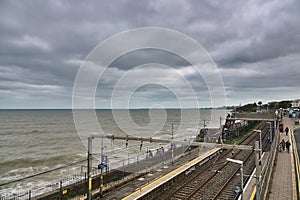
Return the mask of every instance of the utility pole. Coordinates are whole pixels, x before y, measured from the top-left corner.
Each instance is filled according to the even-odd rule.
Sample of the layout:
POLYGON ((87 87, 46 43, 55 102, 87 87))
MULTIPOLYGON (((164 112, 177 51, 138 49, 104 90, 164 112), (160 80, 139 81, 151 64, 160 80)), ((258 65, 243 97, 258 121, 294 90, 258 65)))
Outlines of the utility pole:
POLYGON ((269 126, 270 140, 272 143, 272 137, 273 139, 272 132, 272 122, 268 121, 270 122, 267 122, 268 126, 269 126))
POLYGON ((255 159, 256 165, 256 200, 260 200, 260 177, 261 169, 259 155, 260 150, 259 147, 259 141, 255 141, 255 152, 256 156, 255 154, 256 161, 255 159))
POLYGON ((92 179, 91 175, 92 161, 92 137, 88 137, 88 150, 87 167, 88 183, 87 200, 91 200, 92 192, 92 179))
MULTIPOLYGON (((104 197, 103 196, 103 168, 101 168, 100 181, 100 198, 104 197)), ((101 164, 103 164, 103 151, 104 149, 103 138, 101 138, 101 164)))
POLYGON ((218 139, 218 143, 221 143, 219 144, 223 143, 222 140, 222 118, 220 115, 220 127, 219 132, 220 130, 220 135, 218 139))
POLYGON ((207 138, 206 125, 206 121, 204 118, 203 122, 204 120, 204 126, 203 124, 204 128, 203 130, 204 134, 204 141, 207 142, 207 138))
MULTIPOLYGON (((171 146, 172 158, 172 165, 174 162, 174 146, 173 142, 171 142, 171 146)), ((172 132, 171 140, 173 140, 173 135, 174 127, 174 123, 172 123, 171 134, 172 132)))
POLYGON ((171 139, 173 140, 173 139, 174 134, 173 136, 174 132, 173 134, 174 128, 174 124, 172 122, 172 135, 171 139))

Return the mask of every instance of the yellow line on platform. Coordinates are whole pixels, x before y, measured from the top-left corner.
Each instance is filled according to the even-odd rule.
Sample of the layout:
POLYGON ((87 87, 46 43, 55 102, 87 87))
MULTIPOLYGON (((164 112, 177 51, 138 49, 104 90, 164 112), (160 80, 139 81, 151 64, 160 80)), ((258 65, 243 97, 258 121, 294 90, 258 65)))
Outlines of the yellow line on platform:
POLYGON ((205 155, 198 157, 180 166, 172 171, 153 180, 148 183, 147 183, 141 187, 137 188, 136 191, 130 194, 123 198, 121 199, 124 200, 135 199, 139 198, 143 191, 144 189, 145 191, 147 187, 148 189, 149 190, 142 195, 144 195, 151 191, 161 184, 162 183, 166 182, 171 179, 175 175, 186 170, 202 160, 207 157, 211 155, 219 150, 219 148, 214 148, 206 153, 205 155), (162 182, 161 181, 162 179, 166 179, 162 182))
POLYGON ((255 186, 252 193, 250 197, 250 200, 254 200, 256 196, 256 186, 255 186))

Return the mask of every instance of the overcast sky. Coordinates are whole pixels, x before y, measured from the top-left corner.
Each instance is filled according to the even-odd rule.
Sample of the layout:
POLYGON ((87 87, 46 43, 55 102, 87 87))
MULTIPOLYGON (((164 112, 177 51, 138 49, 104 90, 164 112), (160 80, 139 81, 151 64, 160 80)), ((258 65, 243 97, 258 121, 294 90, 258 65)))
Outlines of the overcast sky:
MULTIPOLYGON (((187 35, 203 46, 217 65, 224 83, 226 95, 226 105, 237 105, 242 103, 300 98, 300 0, 292 0, 210 1, 176 1, 172 0, 156 1, 128 1, 124 0, 116 1, 20 1, 8 1, 0 0, 0 108, 71 108, 73 87, 77 72, 85 58, 99 43, 112 36, 126 30, 145 27, 161 27, 175 30, 187 35)), ((149 107, 178 107, 182 105, 176 96, 184 96, 184 107, 194 107, 189 102, 190 97, 184 81, 179 78, 184 77, 191 85, 197 94, 200 107, 211 107, 210 94, 202 78, 194 74, 189 62, 169 52, 152 49, 131 52, 121 56, 111 64, 99 83, 95 99, 97 108, 111 108, 111 96, 118 81, 129 72, 131 83, 141 79, 146 80, 150 77, 155 84, 139 85, 130 99, 125 99, 132 108, 149 107), (159 63, 172 69, 168 69, 155 65, 148 65, 142 69, 136 66, 150 63, 159 63), (168 87, 158 83, 168 83, 168 87)), ((115 107, 122 107, 122 98, 119 96, 120 106, 116 100, 115 107)), ((122 88, 126 89, 127 85, 123 83, 122 88)), ((108 53, 115 49, 107 49, 108 53)))

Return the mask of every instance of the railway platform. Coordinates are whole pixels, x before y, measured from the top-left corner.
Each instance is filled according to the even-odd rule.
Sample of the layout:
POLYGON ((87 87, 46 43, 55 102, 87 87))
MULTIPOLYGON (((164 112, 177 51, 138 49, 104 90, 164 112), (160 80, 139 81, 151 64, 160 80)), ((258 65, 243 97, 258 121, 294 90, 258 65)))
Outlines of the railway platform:
MULTIPOLYGON (((215 148, 211 149, 207 149, 204 153, 203 151, 200 156, 195 156, 199 154, 197 149, 193 154, 195 158, 191 160, 187 161, 182 164, 182 160, 175 161, 173 164, 159 167, 155 170, 150 172, 144 176, 139 179, 132 181, 128 184, 125 185, 112 193, 105 195, 103 199, 127 199, 125 200, 133 199, 137 199, 155 188, 159 185, 162 184, 180 173, 190 169, 193 170, 192 167, 196 163, 200 162, 205 159, 215 154, 219 151, 219 148, 215 148)), ((101 198, 95 198, 100 199, 101 198)))
MULTIPOLYGON (((289 154, 286 149, 284 152, 278 152, 277 160, 273 174, 273 177, 271 182, 271 186, 268 192, 268 199, 273 200, 297 200, 296 177, 295 168, 294 164, 293 149, 296 148, 295 145, 292 144, 289 154)), ((285 132, 281 132, 279 141, 285 140, 285 141, 289 140, 292 143, 292 139, 293 135, 291 133, 293 128, 295 127, 293 119, 285 117, 283 117, 282 122, 284 125, 284 127, 289 127, 290 131, 287 137, 285 132)))
MULTIPOLYGON (((265 199, 278 200, 284 199, 295 200, 298 198, 299 179, 300 168, 299 167, 299 158, 295 151, 297 152, 297 148, 294 135, 295 124, 293 119, 284 117, 282 120, 284 127, 289 126, 290 131, 287 137, 285 132, 278 133, 279 141, 283 139, 286 141, 289 140, 292 144, 289 154, 287 151, 283 152, 278 152, 273 169, 273 174, 270 180, 270 184, 268 188, 265 188, 268 194, 265 199), (293 156, 297 155, 297 157, 293 156)), ((138 199, 164 183, 170 180, 175 176, 183 172, 187 172, 189 169, 193 170, 192 166, 200 162, 218 151, 218 149, 216 148, 208 151, 202 155, 182 165, 175 165, 165 166, 165 168, 158 169, 155 173, 150 173, 144 176, 143 178, 131 183, 130 186, 128 185, 114 193, 114 197, 110 196, 108 199, 129 199, 138 199), (165 173, 161 172, 165 170, 165 173)), ((244 189, 244 199, 255 199, 255 179, 254 177, 244 189)), ((262 159, 263 163, 267 160, 269 152, 265 152, 262 159)), ((255 177, 255 171, 249 176, 255 177)), ((300 137, 300 129, 298 128, 297 130, 300 137)))
POLYGON ((204 153, 198 157, 184 164, 172 171, 163 176, 162 176, 147 184, 142 187, 138 188, 136 191, 125 197, 121 200, 130 200, 137 199, 143 196, 149 192, 150 191, 156 188, 161 184, 162 184, 170 180, 175 176, 176 176, 180 173, 187 172, 188 169, 193 170, 191 167, 205 159, 211 155, 215 153, 219 150, 218 148, 214 148, 204 153))

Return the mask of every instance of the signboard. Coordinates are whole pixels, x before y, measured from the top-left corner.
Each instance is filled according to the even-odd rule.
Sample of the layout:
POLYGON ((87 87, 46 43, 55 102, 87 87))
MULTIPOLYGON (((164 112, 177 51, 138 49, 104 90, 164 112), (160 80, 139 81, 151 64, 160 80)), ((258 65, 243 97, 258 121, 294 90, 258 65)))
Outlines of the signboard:
POLYGON ((105 155, 102 155, 101 158, 101 164, 98 165, 98 169, 102 169, 106 167, 107 167, 108 159, 109 158, 105 155))
POLYGON ((107 165, 108 157, 106 155, 102 155, 101 162, 101 164, 105 165, 106 167, 107 165))
POLYGON ((207 135, 208 131, 208 128, 205 128, 204 130, 204 134, 207 135))
POLYGON ((102 169, 106 167, 105 165, 101 164, 99 164, 98 167, 98 169, 102 169))

